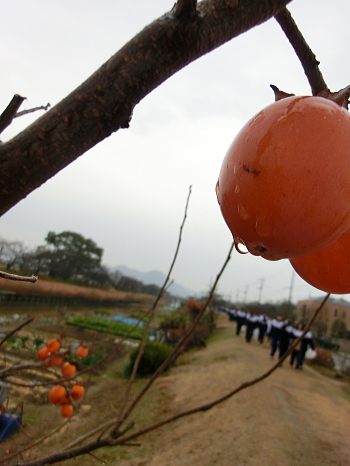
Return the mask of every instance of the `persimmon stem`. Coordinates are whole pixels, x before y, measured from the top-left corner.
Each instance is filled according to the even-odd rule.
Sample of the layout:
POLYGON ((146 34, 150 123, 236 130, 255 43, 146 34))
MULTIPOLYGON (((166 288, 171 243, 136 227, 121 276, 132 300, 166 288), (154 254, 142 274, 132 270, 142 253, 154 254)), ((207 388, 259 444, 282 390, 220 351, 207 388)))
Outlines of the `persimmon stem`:
POLYGON ((291 14, 287 8, 283 8, 279 13, 275 15, 275 18, 279 24, 292 46, 296 54, 300 61, 310 85, 313 95, 317 95, 322 91, 328 88, 328 87, 319 68, 319 62, 306 41, 294 20, 291 14))

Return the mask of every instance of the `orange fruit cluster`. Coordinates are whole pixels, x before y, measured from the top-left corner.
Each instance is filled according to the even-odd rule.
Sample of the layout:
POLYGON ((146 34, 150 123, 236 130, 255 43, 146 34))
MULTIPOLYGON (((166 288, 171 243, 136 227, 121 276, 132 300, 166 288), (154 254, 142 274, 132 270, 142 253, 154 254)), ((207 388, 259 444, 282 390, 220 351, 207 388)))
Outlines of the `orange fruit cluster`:
POLYGON ((52 404, 57 406, 61 406, 61 415, 65 418, 69 418, 73 414, 73 410, 72 399, 76 401, 82 398, 84 394, 84 390, 83 386, 79 385, 75 385, 69 390, 61 385, 56 385, 50 390, 49 395, 49 400, 52 404))
MULTIPOLYGON (((70 350, 68 349, 61 354, 57 353, 61 350, 61 343, 60 339, 51 339, 45 346, 39 350, 37 354, 40 361, 48 361, 45 367, 61 367, 61 372, 63 377, 68 379, 73 378, 76 374, 77 369, 76 364, 66 361, 66 356, 70 354, 70 350)), ((62 385, 56 385, 50 390, 49 397, 49 401, 54 405, 61 406, 61 415, 66 418, 69 418, 73 413, 73 409, 72 400, 76 401, 82 398, 84 394, 84 390, 83 386, 76 384, 72 388, 68 389, 62 385)), ((84 359, 88 354, 88 348, 81 342, 76 351, 77 358, 84 359)))

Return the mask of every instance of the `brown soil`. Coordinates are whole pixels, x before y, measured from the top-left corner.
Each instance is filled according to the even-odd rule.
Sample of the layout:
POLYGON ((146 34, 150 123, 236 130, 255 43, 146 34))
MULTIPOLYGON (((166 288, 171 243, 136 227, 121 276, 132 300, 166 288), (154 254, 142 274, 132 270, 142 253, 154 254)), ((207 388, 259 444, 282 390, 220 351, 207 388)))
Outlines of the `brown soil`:
MULTIPOLYGON (((350 466, 350 406, 349 385, 347 381, 332 380, 306 365, 302 371, 293 370, 286 363, 268 378, 254 386, 240 392, 235 396, 210 410, 183 418, 138 439, 141 447, 122 447, 95 451, 94 454, 108 465, 133 466, 188 466, 197 465, 244 466, 296 466, 350 466)), ((207 348, 182 355, 176 366, 157 381, 146 399, 130 419, 136 422, 135 429, 217 398, 244 382, 264 373, 272 364, 267 343, 260 347, 255 340, 250 344, 245 343, 244 336, 235 337, 235 327, 222 316, 219 322, 219 327, 207 348)), ((112 383, 99 380, 89 391, 82 410, 62 433, 40 447, 36 452, 26 455, 22 460, 44 455, 57 449, 59 444, 67 444, 77 435, 108 419, 120 404, 125 383, 119 379, 112 383)), ((5 449, 13 450, 30 441, 21 434, 4 443, 5 449)), ((76 460, 85 466, 100 464, 98 460, 90 456, 76 460)), ((55 407, 44 406, 52 421, 57 415, 55 407)), ((40 426, 41 433, 48 429, 48 422, 43 421, 40 426)), ((134 390, 138 390, 145 382, 138 380, 134 390)), ((68 460, 67 465, 78 464, 73 460, 68 460)))

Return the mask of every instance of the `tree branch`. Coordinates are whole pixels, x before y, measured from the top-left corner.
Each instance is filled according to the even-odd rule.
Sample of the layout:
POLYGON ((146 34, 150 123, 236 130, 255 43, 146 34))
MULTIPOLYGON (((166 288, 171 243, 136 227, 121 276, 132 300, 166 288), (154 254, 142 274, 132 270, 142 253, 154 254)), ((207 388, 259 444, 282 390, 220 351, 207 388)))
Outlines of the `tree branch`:
POLYGON ((145 327, 143 337, 138 354, 135 361, 126 391, 125 397, 121 406, 120 411, 116 425, 111 434, 112 436, 117 434, 123 418, 123 414, 129 397, 131 388, 135 379, 141 358, 144 351, 145 346, 149 328, 156 309, 159 302, 165 290, 168 283, 176 261, 179 251, 182 239, 182 234, 183 230, 187 217, 189 202, 192 190, 192 186, 190 186, 186 202, 184 214, 179 233, 178 240, 173 259, 164 282, 152 307, 149 318, 145 327))
POLYGON ((46 111, 52 106, 50 105, 52 104, 48 103, 44 106, 40 106, 29 109, 24 110, 16 113, 15 118, 31 113, 33 113, 40 110, 44 110, 46 111))
POLYGON ((215 280, 208 297, 201 310, 198 314, 187 333, 182 337, 172 352, 159 368, 154 373, 140 392, 135 398, 120 420, 118 425, 121 425, 130 415, 141 399, 149 389, 157 378, 184 349, 189 341, 194 331, 199 323, 212 299, 217 285, 227 265, 231 258, 231 254, 235 243, 231 244, 228 254, 222 267, 215 280))
POLYGON ((26 98, 19 95, 20 94, 15 94, 8 106, 0 116, 0 134, 11 124, 13 120, 16 116, 18 110, 21 105, 26 98))
POLYGON ((21 276, 15 274, 11 274, 3 271, 0 271, 0 278, 17 281, 22 281, 27 282, 36 283, 38 279, 38 277, 33 275, 31 277, 21 276))
POLYGON ((8 333, 0 342, 0 347, 13 335, 23 328, 25 326, 31 323, 35 318, 35 317, 29 319, 15 328, 15 329, 8 333))
POLYGON ((204 0, 197 5, 198 14, 186 21, 183 17, 178 18, 173 13, 165 14, 145 28, 130 41, 106 63, 73 92, 12 140, 0 146, 0 167, 2 175, 0 181, 0 216, 7 211, 23 198, 95 145, 119 129, 128 127, 134 107, 147 95, 168 78, 193 61, 242 33, 276 15, 291 0, 225 0, 204 0))
POLYGON ((328 87, 324 80, 319 67, 320 62, 317 60, 315 55, 307 43, 288 9, 284 7, 275 17, 292 46, 301 63, 312 90, 312 94, 315 95, 328 88, 328 87))

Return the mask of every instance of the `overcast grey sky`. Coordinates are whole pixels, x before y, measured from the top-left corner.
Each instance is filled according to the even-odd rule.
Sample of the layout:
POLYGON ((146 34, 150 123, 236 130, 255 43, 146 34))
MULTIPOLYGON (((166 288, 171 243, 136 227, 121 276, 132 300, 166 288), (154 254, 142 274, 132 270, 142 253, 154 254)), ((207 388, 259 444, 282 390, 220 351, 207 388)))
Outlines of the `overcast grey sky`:
MULTIPOLYGON (((272 19, 191 64, 161 85, 137 106, 129 129, 120 131, 98 145, 31 194, 0 219, 0 237, 23 241, 29 248, 42 244, 48 231, 75 231, 94 240, 104 251, 104 264, 111 267, 123 264, 142 271, 157 270, 167 272, 173 256, 190 184, 193 189, 180 252, 173 274, 174 281, 198 292, 206 291, 221 267, 231 243, 231 236, 221 216, 215 194, 215 185, 222 160, 235 135, 248 119, 273 100, 270 84, 297 95, 310 94, 309 86, 294 52, 276 22, 272 19)), ((87 78, 143 27, 172 8, 175 0, 105 0, 101 2, 94 0, 13 0, 3 3, 1 28, 2 58, 0 109, 4 109, 14 94, 19 93, 29 99, 21 108, 57 103, 87 78)), ((320 61, 323 74, 332 91, 338 90, 350 83, 350 62, 347 57, 350 40, 350 2, 346 0, 293 0, 289 8, 308 42, 320 61)), ((259 258, 234 253, 217 290, 227 297, 251 300, 274 301, 288 298, 292 277, 292 269, 288 261, 269 262, 259 258)), ((323 294, 295 276, 292 297, 294 301, 323 294)), ((4 141, 8 140, 40 115, 36 114, 17 119, 1 136, 4 141)))

